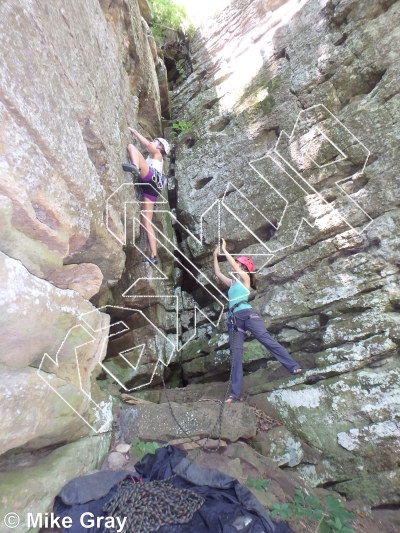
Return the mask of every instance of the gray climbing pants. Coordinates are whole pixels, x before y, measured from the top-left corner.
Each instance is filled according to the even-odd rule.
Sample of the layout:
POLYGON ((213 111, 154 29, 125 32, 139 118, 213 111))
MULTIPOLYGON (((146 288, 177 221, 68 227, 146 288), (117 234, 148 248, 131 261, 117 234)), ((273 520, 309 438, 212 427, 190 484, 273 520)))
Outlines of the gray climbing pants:
POLYGON ((244 340, 246 331, 248 331, 263 345, 267 348, 270 352, 289 372, 293 373, 297 368, 301 368, 299 364, 293 360, 285 348, 269 335, 262 320, 256 312, 252 309, 242 309, 233 314, 236 322, 237 332, 233 332, 232 318, 228 317, 228 326, 230 346, 230 355, 232 368, 231 389, 230 395, 238 399, 240 398, 243 380, 243 374, 242 357, 244 340))

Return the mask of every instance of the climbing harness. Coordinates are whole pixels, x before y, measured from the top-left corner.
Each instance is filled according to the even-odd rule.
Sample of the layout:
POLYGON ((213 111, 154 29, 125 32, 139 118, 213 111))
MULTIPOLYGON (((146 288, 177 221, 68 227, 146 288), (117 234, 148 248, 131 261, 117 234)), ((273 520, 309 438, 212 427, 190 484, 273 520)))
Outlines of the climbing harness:
POLYGON ((237 307, 243 303, 247 303, 247 300, 243 300, 234 304, 228 311, 228 318, 231 322, 232 326, 234 332, 239 331, 237 330, 244 332, 244 331, 237 327, 236 318, 234 312, 234 311, 237 307))
POLYGON ((161 191, 163 190, 165 186, 167 181, 167 177, 163 174, 157 170, 153 168, 153 175, 150 181, 152 181, 158 190, 161 191))
POLYGON ((149 533, 155 531, 168 524, 183 524, 189 522, 205 501, 203 497, 188 489, 178 489, 166 480, 138 483, 129 478, 119 482, 117 494, 104 505, 103 510, 108 516, 119 517, 123 516, 127 518, 124 531, 138 533, 149 533))
POLYGON ((153 169, 153 176, 149 181, 145 182, 140 180, 137 182, 139 190, 143 193, 145 192, 152 195, 156 197, 160 195, 166 184, 167 180, 166 176, 153 169))

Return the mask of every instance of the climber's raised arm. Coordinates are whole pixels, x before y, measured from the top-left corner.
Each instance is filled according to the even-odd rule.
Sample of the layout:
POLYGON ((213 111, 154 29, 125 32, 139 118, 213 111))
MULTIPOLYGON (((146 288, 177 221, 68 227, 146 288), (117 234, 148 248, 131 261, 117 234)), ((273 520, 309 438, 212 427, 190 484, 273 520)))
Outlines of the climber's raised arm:
POLYGON ((226 276, 221 272, 218 260, 218 245, 217 245, 214 251, 213 257, 214 259, 214 268, 215 274, 219 280, 220 279, 228 288, 231 284, 232 280, 226 276))
POLYGON ((160 157, 160 153, 158 148, 154 146, 154 141, 149 141, 134 128, 129 127, 130 132, 135 136, 142 145, 148 152, 152 157, 156 155, 158 160, 160 157))
POLYGON ((231 267, 237 272, 245 286, 248 288, 250 287, 250 275, 243 271, 243 270, 240 265, 238 265, 237 261, 230 255, 226 248, 226 243, 224 239, 222 239, 222 250, 224 253, 231 267))

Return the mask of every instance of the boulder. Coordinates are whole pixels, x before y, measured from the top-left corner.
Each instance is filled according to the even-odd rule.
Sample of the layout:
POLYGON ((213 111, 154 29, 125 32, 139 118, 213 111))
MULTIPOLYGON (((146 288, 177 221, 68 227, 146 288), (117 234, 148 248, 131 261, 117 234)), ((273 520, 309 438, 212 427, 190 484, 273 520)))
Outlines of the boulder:
POLYGON ((54 498, 61 489, 72 479, 89 473, 100 467, 107 453, 111 439, 111 433, 104 433, 100 435, 86 437, 52 450, 48 449, 39 454, 25 454, 20 457, 14 455, 11 468, 4 469, 4 458, 1 462, 2 466, 0 490, 0 510, 1 516, 5 516, 11 509, 20 516, 21 520, 18 531, 38 531, 38 529, 28 529, 27 518, 29 512, 34 515, 52 512, 54 498))
POLYGON ((60 289, 45 281, 32 275, 21 263, 0 253, 0 265, 2 283, 1 292, 3 307, 1 317, 2 329, 1 366, 0 374, 4 411, 0 421, 1 435, 0 453, 15 448, 23 447, 36 448, 74 440, 88 433, 95 420, 97 430, 108 431, 112 416, 110 399, 98 390, 95 381, 101 370, 99 362, 105 356, 103 345, 108 335, 109 316, 98 311, 74 291, 60 289), (91 391, 94 401, 90 401, 84 391, 91 391), (79 347, 79 358, 74 350, 79 347))
POLYGON ((234 403, 224 406, 222 416, 221 436, 219 432, 218 417, 221 411, 220 404, 212 401, 205 401, 200 403, 172 404, 146 404, 124 409, 121 413, 121 425, 124 442, 131 442, 135 438, 147 441, 161 441, 166 442, 189 435, 191 437, 206 437, 210 435, 214 439, 220 436, 223 440, 234 442, 241 438, 248 439, 256 435, 256 419, 254 413, 250 407, 243 403, 234 403))
MULTIPOLYGON (((384 365, 374 368, 365 368, 325 380, 310 387, 302 385, 289 389, 280 389, 267 394, 261 394, 252 398, 252 402, 268 414, 277 417, 291 432, 309 445, 321 451, 327 473, 324 481, 339 482, 350 477, 358 478, 361 470, 367 478, 372 473, 382 472, 382 476, 395 466, 398 444, 396 414, 400 408, 395 386, 399 379, 398 361, 389 359, 384 365), (375 452, 379 447, 379 455, 375 452)), ((379 481, 378 475, 375 481, 371 481, 370 491, 365 493, 366 498, 378 491, 379 481)), ((308 478, 321 479, 321 470, 318 474, 305 473, 308 478)), ((362 487, 367 488, 366 482, 362 487)))
POLYGON ((267 431, 259 431, 252 442, 253 446, 261 453, 275 462, 280 466, 294 467, 303 462, 308 464, 317 463, 320 455, 309 446, 303 442, 284 427, 280 426, 271 428, 267 431))
POLYGON ((107 457, 108 467, 112 470, 117 470, 122 469, 127 462, 128 461, 124 454, 120 453, 117 451, 109 453, 108 458, 107 457))
POLYGON ((66 265, 61 269, 50 272, 48 280, 56 286, 60 288, 73 290, 79 293, 84 298, 88 300, 99 292, 103 278, 101 271, 97 265, 83 263, 78 265, 66 265))

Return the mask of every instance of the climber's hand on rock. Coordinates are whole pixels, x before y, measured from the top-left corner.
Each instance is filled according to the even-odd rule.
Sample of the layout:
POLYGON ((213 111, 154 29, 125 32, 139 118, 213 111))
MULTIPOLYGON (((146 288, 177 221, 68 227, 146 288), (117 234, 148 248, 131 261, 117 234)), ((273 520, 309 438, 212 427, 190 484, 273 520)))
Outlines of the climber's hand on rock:
POLYGON ((137 134, 137 130, 133 128, 129 127, 128 128, 133 135, 136 135, 137 134))
POLYGON ((227 251, 226 247, 226 243, 225 239, 222 239, 222 250, 225 254, 227 251))

